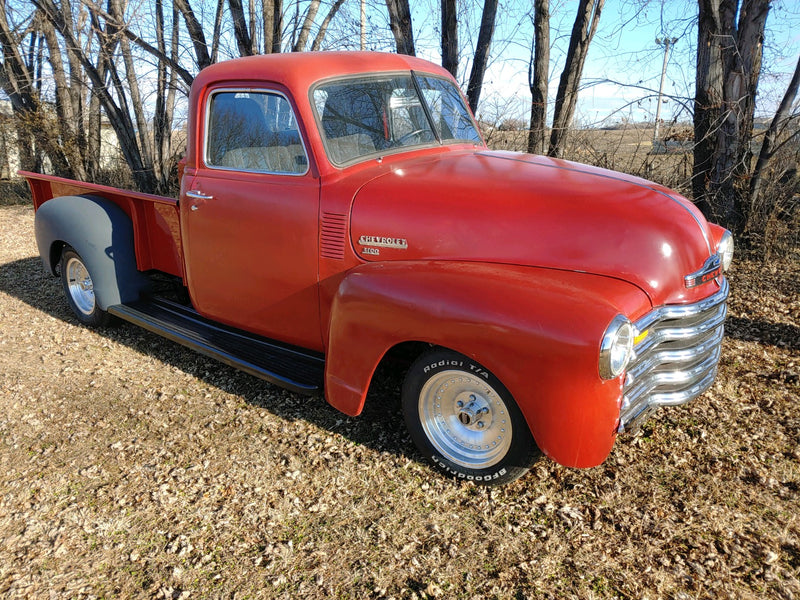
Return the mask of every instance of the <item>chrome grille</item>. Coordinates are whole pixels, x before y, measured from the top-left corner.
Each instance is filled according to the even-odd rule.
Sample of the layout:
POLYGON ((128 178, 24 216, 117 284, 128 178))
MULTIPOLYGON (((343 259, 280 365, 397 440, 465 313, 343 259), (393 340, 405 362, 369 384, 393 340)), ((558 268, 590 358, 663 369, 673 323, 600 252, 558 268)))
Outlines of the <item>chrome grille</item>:
POLYGON ((628 367, 620 416, 619 433, 635 431, 657 407, 679 405, 690 401, 708 389, 716 376, 727 309, 726 304, 729 288, 727 280, 723 279, 721 289, 712 296, 694 304, 665 306, 656 309, 635 323, 638 332, 648 332, 635 346, 635 358, 628 367))

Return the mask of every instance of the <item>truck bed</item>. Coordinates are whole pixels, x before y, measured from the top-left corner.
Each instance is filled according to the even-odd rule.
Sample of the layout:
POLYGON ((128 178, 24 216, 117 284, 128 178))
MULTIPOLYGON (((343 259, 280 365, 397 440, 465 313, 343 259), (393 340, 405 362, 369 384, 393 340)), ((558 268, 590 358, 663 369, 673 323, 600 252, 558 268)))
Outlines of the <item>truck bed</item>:
POLYGON ((50 199, 63 196, 88 195, 104 198, 119 206, 131 219, 134 229, 137 266, 142 271, 155 270, 183 278, 184 274, 178 200, 172 198, 119 189, 113 187, 82 182, 58 177, 23 171, 19 171, 20 175, 26 178, 30 186, 35 210, 50 199))

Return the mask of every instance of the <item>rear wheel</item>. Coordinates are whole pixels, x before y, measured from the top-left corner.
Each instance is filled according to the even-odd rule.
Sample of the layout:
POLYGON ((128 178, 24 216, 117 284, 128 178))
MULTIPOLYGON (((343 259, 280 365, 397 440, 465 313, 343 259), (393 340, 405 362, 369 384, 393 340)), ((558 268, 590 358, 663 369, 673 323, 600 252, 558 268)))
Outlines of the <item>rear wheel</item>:
POLYGON ((94 283, 88 269, 80 255, 70 245, 64 245, 61 256, 61 276, 62 284, 68 304, 81 323, 92 326, 105 326, 111 322, 111 315, 99 308, 97 304, 94 292, 94 283))
POLYGON ((461 354, 445 349, 434 349, 424 354, 411 366, 403 386, 402 399, 404 415, 411 436, 417 446, 436 468, 448 475, 486 485, 504 484, 517 479, 527 471, 540 454, 522 414, 508 391, 496 377, 481 365, 461 354))

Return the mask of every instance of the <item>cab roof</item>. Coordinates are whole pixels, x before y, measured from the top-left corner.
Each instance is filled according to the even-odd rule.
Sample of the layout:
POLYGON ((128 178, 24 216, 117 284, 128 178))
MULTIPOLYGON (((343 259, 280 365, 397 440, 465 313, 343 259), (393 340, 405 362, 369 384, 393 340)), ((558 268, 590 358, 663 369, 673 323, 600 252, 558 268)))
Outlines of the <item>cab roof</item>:
MULTIPOLYGON (((202 114, 201 101, 212 87, 230 85, 247 87, 250 83, 276 85, 290 92, 297 103, 296 107, 301 127, 305 130, 312 155, 323 146, 314 124, 314 118, 309 101, 309 89, 318 81, 334 77, 381 72, 408 72, 414 70, 441 76, 454 81, 450 73, 438 65, 418 58, 405 55, 371 52, 301 52, 297 53, 280 53, 239 58, 218 63, 203 69, 197 76, 192 84, 189 100, 190 107, 187 142, 186 167, 197 167, 199 158, 197 145, 202 141, 202 114)), ((312 163, 312 170, 319 168, 312 163)))
POLYGON ((240 81, 268 81, 280 84, 296 93, 301 93, 317 81, 332 77, 383 71, 405 71, 416 70, 451 77, 447 71, 434 63, 406 55, 372 52, 314 52, 280 53, 239 58, 214 64, 202 70, 195 80, 192 88, 202 88, 219 82, 240 81))

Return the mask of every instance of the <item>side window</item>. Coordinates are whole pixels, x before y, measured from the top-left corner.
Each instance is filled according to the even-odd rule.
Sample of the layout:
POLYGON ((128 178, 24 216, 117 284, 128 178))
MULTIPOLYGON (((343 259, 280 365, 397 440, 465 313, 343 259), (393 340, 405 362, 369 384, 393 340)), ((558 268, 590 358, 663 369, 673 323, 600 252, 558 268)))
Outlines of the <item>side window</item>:
POLYGON ((308 162, 293 112, 286 98, 278 94, 264 92, 224 91, 212 94, 208 111, 206 138, 206 165, 213 167, 244 171, 300 175, 307 171, 308 162))
POLYGON ((432 76, 418 75, 417 79, 423 96, 429 109, 431 116, 440 138, 444 140, 464 140, 479 143, 480 137, 476 130, 457 88, 449 81, 432 76))

